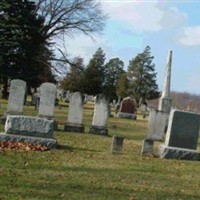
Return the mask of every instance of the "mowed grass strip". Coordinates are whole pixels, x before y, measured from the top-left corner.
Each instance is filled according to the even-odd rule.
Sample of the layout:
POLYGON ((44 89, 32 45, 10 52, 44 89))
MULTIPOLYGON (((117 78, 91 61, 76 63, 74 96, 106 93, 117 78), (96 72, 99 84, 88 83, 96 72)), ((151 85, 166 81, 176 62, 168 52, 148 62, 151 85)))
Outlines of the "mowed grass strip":
MULTIPOLYGON (((142 141, 145 137, 147 126, 147 119, 143 119, 139 114, 137 121, 116 118, 113 111, 114 117, 110 117, 108 121, 109 137, 87 134, 92 121, 93 102, 84 106, 84 115, 85 133, 71 133, 63 131, 63 125, 59 125, 60 131, 55 132, 55 137, 58 141, 59 145, 57 149, 41 152, 34 151, 0 150, 0 199, 4 200, 21 199, 39 199, 43 200, 47 199, 94 200, 120 200, 167 199, 172 200, 187 199, 200 199, 200 167, 199 162, 160 159, 155 156, 145 157, 140 156, 142 141), (124 143, 123 152, 118 155, 111 154, 111 144, 113 135, 120 135, 124 137, 124 143)), ((66 105, 60 108, 56 106, 55 113, 56 120, 65 123, 67 119, 68 106, 66 105)), ((24 106, 24 113, 28 115, 36 116, 37 114, 33 106, 24 106)), ((159 143, 155 143, 155 153, 156 153, 159 143)), ((1 106, 1 113, 5 111, 5 106, 1 106)))

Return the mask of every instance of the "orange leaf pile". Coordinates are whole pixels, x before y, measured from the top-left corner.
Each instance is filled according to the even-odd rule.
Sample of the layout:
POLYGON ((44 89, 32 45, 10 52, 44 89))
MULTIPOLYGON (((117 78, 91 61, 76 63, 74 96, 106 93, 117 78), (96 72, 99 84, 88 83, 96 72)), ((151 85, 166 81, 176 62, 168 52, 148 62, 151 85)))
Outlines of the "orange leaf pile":
POLYGON ((34 151, 45 151, 49 149, 45 146, 44 146, 37 144, 26 143, 20 142, 4 141, 6 142, 0 142, 0 150, 6 149, 13 150, 11 149, 16 150, 34 151))

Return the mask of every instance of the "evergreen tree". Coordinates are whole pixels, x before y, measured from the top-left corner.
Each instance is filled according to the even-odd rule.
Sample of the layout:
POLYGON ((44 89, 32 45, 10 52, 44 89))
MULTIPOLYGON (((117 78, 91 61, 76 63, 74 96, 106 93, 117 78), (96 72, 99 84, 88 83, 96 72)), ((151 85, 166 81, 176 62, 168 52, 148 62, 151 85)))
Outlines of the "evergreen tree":
POLYGON ((83 86, 84 92, 90 95, 94 95, 98 94, 103 93, 104 76, 105 74, 104 69, 105 55, 102 49, 100 48, 97 49, 97 50, 90 61, 86 69, 83 74, 83 86))
POLYGON ((116 93, 118 81, 121 74, 124 73, 123 66, 124 68, 124 63, 118 58, 112 58, 114 59, 110 59, 108 63, 105 66, 105 71, 104 88, 104 94, 112 100, 112 99, 116 99, 117 95, 116 93))
POLYGON ((79 57, 75 57, 73 61, 71 66, 70 67, 70 71, 69 71, 61 82, 61 88, 65 90, 70 90, 72 92, 83 92, 82 83, 83 73, 85 69, 84 67, 83 60, 83 59, 79 57))
POLYGON ((128 79, 130 80, 131 84, 131 88, 133 92, 133 94, 138 104, 141 101, 145 101, 145 100, 157 98, 159 96, 158 87, 156 83, 156 77, 157 73, 155 71, 155 64, 152 63, 154 57, 152 56, 151 55, 151 50, 149 46, 147 46, 142 53, 138 54, 134 59, 130 60, 128 68, 128 79))
POLYGON ((127 78, 127 74, 125 72, 121 74, 118 81, 116 92, 117 96, 123 98, 127 97, 129 94, 129 89, 128 91, 129 86, 129 82, 127 78))
POLYGON ((4 84, 5 84, 3 97, 6 97, 7 81, 9 79, 19 78, 27 82, 29 86, 37 87, 41 83, 43 79, 49 80, 48 75, 52 81, 52 77, 53 78, 48 60, 50 54, 52 53, 48 50, 46 41, 44 37, 41 33, 41 29, 43 28, 44 19, 36 14, 36 8, 35 3, 27 0, 2 0, 0 3, 0 71, 2 78, 4 84))

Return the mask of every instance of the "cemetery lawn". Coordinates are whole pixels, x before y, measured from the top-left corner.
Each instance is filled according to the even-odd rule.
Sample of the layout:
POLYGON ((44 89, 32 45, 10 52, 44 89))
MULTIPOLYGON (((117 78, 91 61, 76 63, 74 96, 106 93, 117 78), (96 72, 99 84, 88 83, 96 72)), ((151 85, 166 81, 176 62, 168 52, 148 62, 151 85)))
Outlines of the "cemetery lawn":
MULTIPOLYGON (((142 141, 144 139, 147 127, 147 119, 143 119, 138 113, 138 120, 120 119, 115 117, 110 117, 108 123, 109 136, 102 136, 87 134, 92 120, 93 103, 86 104, 84 110, 84 115, 85 133, 71 133, 63 131, 63 125, 67 118, 67 105, 63 103, 61 109, 55 108, 55 118, 60 123, 59 128, 61 130, 55 132, 55 137, 58 141, 60 147, 47 151, 32 151, 0 149, 0 200, 35 200, 39 199, 43 200, 50 199, 55 200, 59 199, 74 200, 151 200, 180 200, 184 200, 200 199, 200 162, 194 161, 167 160, 158 158, 156 154, 159 143, 155 143, 155 156, 143 157, 140 156, 142 141), (112 137, 114 135, 120 135, 125 137, 123 152, 118 155, 114 155, 110 152, 112 137)), ((24 106, 24 114, 36 116, 38 112, 31 106, 24 106)), ((1 105, 0 114, 2 115, 6 108, 7 101, 0 101, 1 105)), ((200 140, 197 147, 200 152, 200 140)), ((0 128, 3 132, 2 124, 0 128)))

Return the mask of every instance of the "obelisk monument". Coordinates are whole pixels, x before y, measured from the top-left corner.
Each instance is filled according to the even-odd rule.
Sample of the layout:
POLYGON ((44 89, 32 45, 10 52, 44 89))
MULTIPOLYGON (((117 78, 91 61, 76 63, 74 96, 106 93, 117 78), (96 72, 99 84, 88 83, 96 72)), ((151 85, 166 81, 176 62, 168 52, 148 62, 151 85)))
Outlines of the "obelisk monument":
POLYGON ((158 109, 160 111, 162 111, 166 113, 169 113, 171 109, 171 105, 170 90, 171 74, 172 57, 172 50, 170 50, 168 54, 166 69, 165 77, 164 81, 163 86, 162 94, 159 100, 159 104, 158 109))

